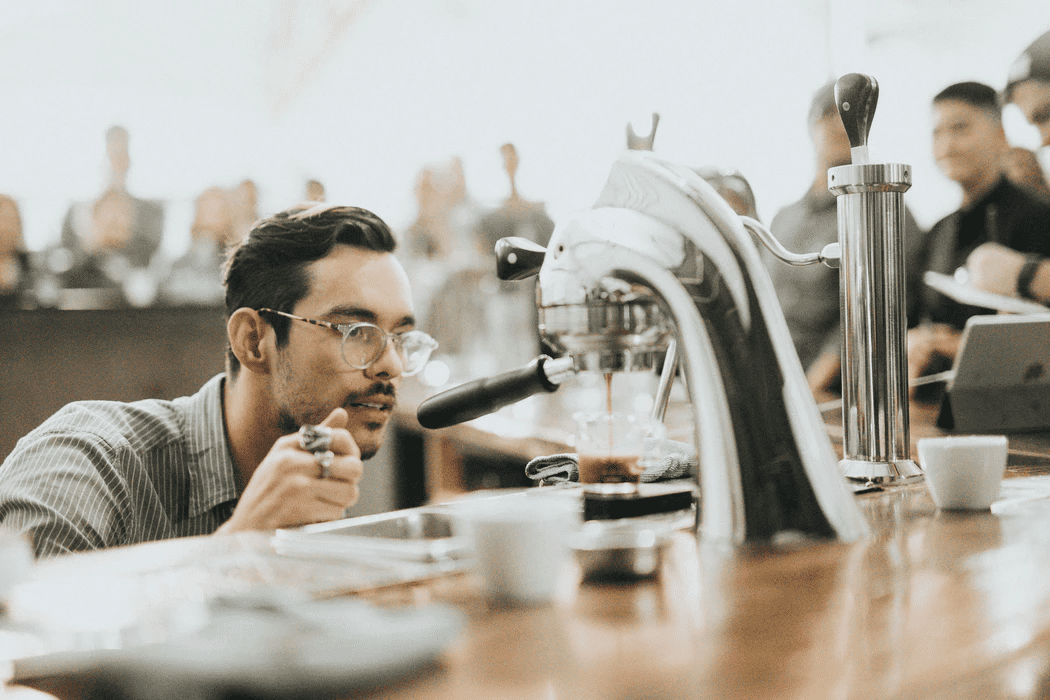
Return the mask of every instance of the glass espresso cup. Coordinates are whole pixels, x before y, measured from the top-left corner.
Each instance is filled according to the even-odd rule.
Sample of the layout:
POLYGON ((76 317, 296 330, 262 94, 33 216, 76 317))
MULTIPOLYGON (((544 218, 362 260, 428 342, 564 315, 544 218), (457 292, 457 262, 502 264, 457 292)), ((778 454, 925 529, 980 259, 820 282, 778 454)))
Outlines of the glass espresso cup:
POLYGON ((636 489, 643 472, 659 458, 659 440, 664 437, 664 427, 661 423, 646 420, 630 414, 615 413, 578 413, 574 415, 577 425, 577 451, 580 483, 600 487, 593 490, 614 491, 632 491, 636 489))

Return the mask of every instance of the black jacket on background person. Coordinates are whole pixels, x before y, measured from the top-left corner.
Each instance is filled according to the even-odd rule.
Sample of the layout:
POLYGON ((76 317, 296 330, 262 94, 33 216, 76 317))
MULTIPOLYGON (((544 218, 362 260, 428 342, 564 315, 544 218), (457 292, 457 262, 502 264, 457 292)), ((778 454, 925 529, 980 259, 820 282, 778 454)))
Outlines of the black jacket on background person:
MULTIPOLYGON (((981 243, 994 242, 1024 253, 1036 253, 1050 257, 1050 205, 1037 198, 1002 177, 991 190, 970 207, 956 211, 936 223, 927 234, 922 257, 924 269, 950 275, 965 262, 969 254, 981 243)), ((920 317, 923 321, 948 324, 961 330, 969 317, 980 314, 995 313, 987 309, 961 304, 930 288, 924 288, 921 302, 920 317)))

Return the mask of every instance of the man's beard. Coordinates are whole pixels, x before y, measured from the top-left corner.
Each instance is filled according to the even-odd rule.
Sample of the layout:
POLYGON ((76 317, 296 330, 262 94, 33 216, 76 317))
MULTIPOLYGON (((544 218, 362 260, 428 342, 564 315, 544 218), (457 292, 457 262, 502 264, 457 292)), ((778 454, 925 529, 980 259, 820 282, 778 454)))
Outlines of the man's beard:
MULTIPOLYGON (((343 406, 352 417, 352 405, 356 403, 367 403, 369 398, 377 396, 389 396, 394 398, 396 404, 396 389, 393 384, 385 382, 376 382, 363 392, 356 392, 348 396, 343 406)), ((322 415, 307 416, 305 421, 296 420, 288 406, 282 406, 278 415, 278 426, 282 434, 289 434, 297 432, 304 424, 318 424, 325 419, 330 412, 322 415)), ((375 446, 358 444, 361 454, 361 460, 367 460, 374 456, 381 445, 380 439, 375 446)), ((381 431, 384 426, 369 423, 368 428, 371 432, 381 431)))

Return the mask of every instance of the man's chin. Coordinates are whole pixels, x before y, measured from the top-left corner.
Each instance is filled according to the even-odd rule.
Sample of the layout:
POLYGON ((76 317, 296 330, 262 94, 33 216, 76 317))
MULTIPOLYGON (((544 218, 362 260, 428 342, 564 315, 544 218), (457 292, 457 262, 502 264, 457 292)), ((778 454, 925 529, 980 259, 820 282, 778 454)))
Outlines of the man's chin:
POLYGON ((368 424, 351 429, 351 433, 361 453, 361 459, 365 460, 372 459, 382 446, 386 424, 368 424))

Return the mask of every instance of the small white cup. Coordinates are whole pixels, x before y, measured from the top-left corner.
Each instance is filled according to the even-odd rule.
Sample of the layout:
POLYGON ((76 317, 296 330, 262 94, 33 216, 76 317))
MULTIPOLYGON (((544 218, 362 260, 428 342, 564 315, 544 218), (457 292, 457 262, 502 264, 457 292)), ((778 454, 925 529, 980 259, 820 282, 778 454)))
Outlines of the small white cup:
POLYGON ((473 544, 477 572, 481 578, 486 596, 496 603, 519 605, 543 605, 553 600, 559 581, 570 559, 569 537, 578 527, 580 518, 578 502, 564 499, 527 494, 460 503, 455 510, 457 521, 473 544))
POLYGON ((918 440, 918 451, 931 495, 938 508, 949 510, 987 510, 997 497, 1007 463, 1008 441, 1005 435, 971 435, 925 438, 918 440))

